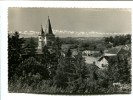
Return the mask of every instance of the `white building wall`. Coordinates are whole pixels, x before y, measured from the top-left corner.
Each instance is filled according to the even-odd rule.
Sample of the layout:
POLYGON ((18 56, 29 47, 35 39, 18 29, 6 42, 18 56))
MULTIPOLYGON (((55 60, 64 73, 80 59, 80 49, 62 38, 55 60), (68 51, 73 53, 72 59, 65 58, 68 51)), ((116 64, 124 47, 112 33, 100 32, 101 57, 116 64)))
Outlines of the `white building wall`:
POLYGON ((44 42, 43 44, 44 41, 42 40, 44 40, 42 36, 38 36, 38 49, 42 49, 44 42))
POLYGON ((96 64, 98 67, 102 69, 106 67, 102 67, 104 66, 108 66, 108 62, 104 57, 101 61, 97 61, 96 64))

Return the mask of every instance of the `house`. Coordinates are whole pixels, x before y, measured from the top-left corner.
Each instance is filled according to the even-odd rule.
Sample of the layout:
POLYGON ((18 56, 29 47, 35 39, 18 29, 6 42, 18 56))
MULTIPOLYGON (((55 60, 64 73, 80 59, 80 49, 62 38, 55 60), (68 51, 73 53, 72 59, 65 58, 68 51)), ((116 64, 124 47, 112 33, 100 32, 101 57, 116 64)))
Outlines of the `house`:
POLYGON ((98 59, 98 57, 86 56, 82 58, 86 59, 85 60, 85 63, 88 64, 96 64, 96 63, 98 59))
POLYGON ((107 68, 108 64, 109 64, 106 56, 102 56, 102 58, 101 56, 95 64, 101 69, 103 69, 107 68))
POLYGON ((114 47, 110 49, 106 52, 105 51, 104 56, 116 56, 120 59, 118 60, 124 60, 126 56, 127 57, 131 55, 130 52, 131 54, 130 47, 127 48, 127 45, 123 45, 121 46, 114 47))
POLYGON ((84 50, 82 53, 83 56, 91 56, 97 53, 100 53, 100 51, 96 50, 84 50))
POLYGON ((130 52, 129 49, 130 51, 130 47, 129 47, 126 45, 123 46, 120 46, 114 47, 104 52, 104 54, 100 57, 96 63, 97 66, 102 69, 105 69, 105 66, 107 68, 109 64, 109 59, 115 60, 114 61, 119 59, 120 60, 124 60, 126 56, 127 58, 130 52))

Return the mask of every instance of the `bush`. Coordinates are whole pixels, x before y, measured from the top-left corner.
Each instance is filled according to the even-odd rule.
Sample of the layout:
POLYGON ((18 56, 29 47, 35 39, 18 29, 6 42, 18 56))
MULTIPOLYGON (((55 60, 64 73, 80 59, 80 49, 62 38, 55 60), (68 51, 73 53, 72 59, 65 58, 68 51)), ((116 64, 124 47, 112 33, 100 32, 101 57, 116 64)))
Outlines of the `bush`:
POLYGON ((55 85, 57 85, 57 87, 65 88, 69 85, 67 83, 68 81, 67 74, 59 70, 55 73, 57 73, 55 77, 54 76, 54 80, 53 80, 55 85))
POLYGON ((23 77, 27 78, 28 77, 34 77, 32 76, 37 77, 39 77, 39 74, 41 78, 44 79, 48 79, 49 77, 49 73, 46 67, 42 64, 37 61, 36 60, 35 58, 31 57, 27 59, 18 66, 17 71, 17 76, 20 77, 20 76, 23 77))

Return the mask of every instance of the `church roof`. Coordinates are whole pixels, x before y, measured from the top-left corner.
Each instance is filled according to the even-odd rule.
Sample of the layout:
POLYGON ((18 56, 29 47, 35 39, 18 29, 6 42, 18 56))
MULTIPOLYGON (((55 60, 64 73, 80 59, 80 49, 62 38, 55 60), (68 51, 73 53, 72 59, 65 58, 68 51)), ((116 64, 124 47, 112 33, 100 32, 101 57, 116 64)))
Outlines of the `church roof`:
POLYGON ((48 15, 48 24, 47 22, 45 33, 48 34, 52 34, 53 36, 53 33, 51 23, 48 15))
POLYGON ((41 24, 41 33, 38 35, 45 36, 45 33, 41 24))

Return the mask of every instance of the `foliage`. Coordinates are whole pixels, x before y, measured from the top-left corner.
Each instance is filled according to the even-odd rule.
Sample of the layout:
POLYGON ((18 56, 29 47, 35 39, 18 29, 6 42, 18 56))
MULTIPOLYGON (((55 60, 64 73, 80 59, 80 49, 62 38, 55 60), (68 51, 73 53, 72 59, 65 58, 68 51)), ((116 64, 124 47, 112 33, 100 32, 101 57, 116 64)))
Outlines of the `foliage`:
POLYGON ((85 79, 87 74, 87 69, 85 65, 84 60, 81 55, 80 52, 74 59, 71 55, 71 51, 69 49, 67 54, 66 57, 61 57, 61 60, 60 58, 58 68, 56 72, 56 76, 54 78, 55 83, 54 84, 58 86, 56 87, 60 87, 63 88, 68 89, 73 93, 77 93, 83 89, 85 85, 84 82, 85 79))
POLYGON ((130 56, 122 55, 123 56, 119 55, 115 58, 110 58, 109 61, 109 66, 108 70, 110 79, 112 82, 112 83, 114 82, 129 83, 127 84, 131 83, 131 64, 129 64, 128 59, 128 58, 131 59, 131 57, 130 56))
POLYGON ((125 58, 125 59, 121 61, 122 60, 118 60, 118 64, 117 62, 118 66, 117 64, 119 71, 118 69, 119 77, 119 81, 122 83, 131 83, 131 65, 128 64, 128 61, 126 57, 125 58))
POLYGON ((50 61, 50 51, 49 53, 48 48, 49 47, 45 46, 43 48, 43 62, 42 63, 47 65, 50 61))
MULTIPOLYGON (((45 46, 43 49, 43 53, 42 57, 38 56, 40 60, 36 59, 36 56, 32 57, 36 52, 35 48, 36 43, 35 43, 34 39, 31 38, 29 42, 25 43, 28 44, 26 48, 23 48, 23 44, 24 42, 23 38, 19 38, 19 35, 17 31, 13 36, 9 36, 8 39, 8 45, 9 53, 8 51, 9 59, 9 76, 12 76, 9 81, 9 92, 35 93, 56 93, 83 94, 95 94, 116 93, 129 93, 131 90, 131 63, 130 65, 127 59, 131 57, 123 56, 122 60, 118 58, 122 58, 121 57, 110 59, 109 60, 109 65, 107 69, 103 70, 99 69, 96 65, 92 64, 87 64, 86 65, 85 60, 82 56, 81 52, 79 51, 82 47, 82 49, 90 49, 94 50, 94 49, 98 50, 98 47, 102 48, 103 51, 104 49, 103 42, 99 42, 102 40, 98 40, 92 43, 89 39, 84 42, 82 40, 80 44, 79 40, 69 38, 68 44, 70 42, 73 46, 69 49, 65 55, 62 55, 62 51, 61 47, 62 43, 68 43, 66 38, 65 40, 58 38, 56 38, 54 43, 52 47, 45 46), (23 50, 28 48, 30 51, 28 54, 29 58, 23 61, 21 57, 23 50), (71 50, 72 48, 76 48, 79 50, 77 54, 78 55, 72 55, 72 51, 71 50), (120 82, 124 85, 118 86, 114 86, 112 85, 116 82, 120 82)), ((106 43, 111 42, 114 46, 116 45, 120 45, 119 40, 117 44, 115 39, 119 37, 120 41, 121 40, 122 36, 114 37, 106 38, 105 41, 106 43)), ((130 39, 127 41, 123 40, 122 44, 131 43, 129 34, 128 36, 127 34, 126 39, 130 39)), ((99 57, 100 53, 93 55, 99 57)))
POLYGON ((56 93, 61 93, 65 91, 65 90, 58 88, 55 86, 51 86, 49 85, 50 81, 48 80, 42 80, 38 82, 34 82, 31 84, 29 84, 29 82, 24 81, 21 76, 20 78, 14 81, 10 81, 9 88, 8 87, 9 92, 14 93, 40 93, 38 94, 42 93, 40 94, 45 93, 53 93, 51 94, 56 93))
POLYGON ((109 42, 113 44, 114 48, 116 46, 128 44, 131 44, 131 35, 127 35, 123 36, 125 35, 122 35, 113 37, 112 36, 110 37, 106 37, 105 39, 105 43, 107 47, 111 47, 109 43, 109 42))
POLYGON ((115 86, 107 84, 109 83, 107 75, 107 71, 97 69, 95 66, 90 66, 89 64, 88 68, 89 66, 88 73, 89 71, 87 78, 84 78, 82 81, 82 78, 79 78, 73 82, 71 81, 67 82, 68 76, 67 74, 62 71, 64 69, 57 70, 59 71, 56 76, 56 79, 54 80, 46 80, 37 78, 31 77, 24 78, 23 76, 18 77, 20 78, 14 78, 17 80, 10 80, 9 83, 9 92, 30 93, 37 93, 41 94, 45 93, 52 94, 62 94, 60 93, 67 94, 106 94, 126 93, 130 93, 131 89, 131 85, 129 84, 124 84, 119 87, 120 86, 115 86), (57 82, 59 82, 55 84, 51 84, 52 81, 57 82), (61 84, 64 87, 60 87, 61 84), (58 84, 59 86, 56 85, 58 84))
POLYGON ((68 81, 67 74, 62 71, 58 70, 56 72, 56 76, 54 78, 54 83, 59 89, 59 87, 64 88, 65 88, 69 85, 67 83, 68 81))
POLYGON ((30 42, 29 40, 28 44, 26 48, 28 49, 28 55, 33 56, 35 55, 36 51, 36 47, 37 47, 36 43, 33 38, 30 38, 30 42))
POLYGON ((23 77, 28 78, 29 76, 29 78, 36 75, 37 76, 38 74, 40 78, 44 79, 48 79, 49 77, 49 73, 46 67, 47 66, 45 66, 39 62, 38 61, 37 62, 35 58, 31 57, 27 59, 21 63, 20 64, 17 69, 17 76, 20 77, 20 76, 23 77))
POLYGON ((23 51, 23 47, 24 39, 19 37, 19 33, 17 32, 16 31, 13 35, 13 36, 8 35, 8 75, 9 79, 15 74, 16 70, 16 69, 21 61, 22 61, 22 57, 21 56, 24 50, 23 51))

